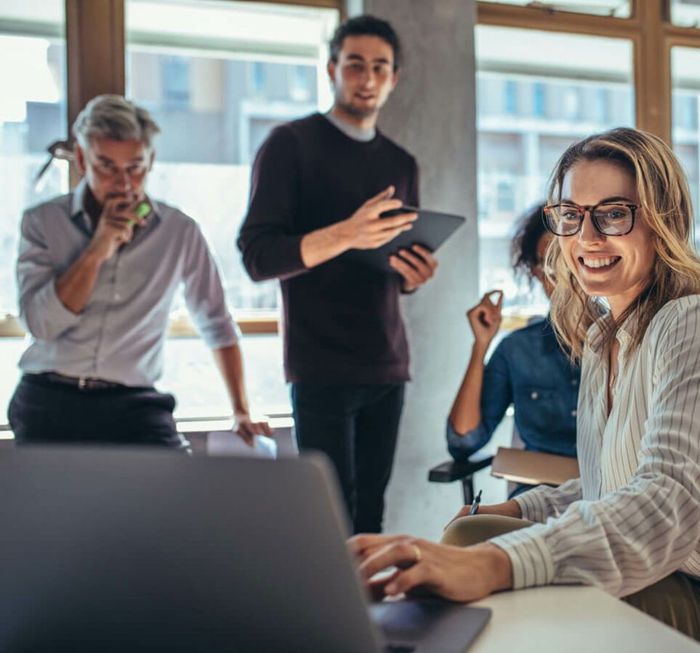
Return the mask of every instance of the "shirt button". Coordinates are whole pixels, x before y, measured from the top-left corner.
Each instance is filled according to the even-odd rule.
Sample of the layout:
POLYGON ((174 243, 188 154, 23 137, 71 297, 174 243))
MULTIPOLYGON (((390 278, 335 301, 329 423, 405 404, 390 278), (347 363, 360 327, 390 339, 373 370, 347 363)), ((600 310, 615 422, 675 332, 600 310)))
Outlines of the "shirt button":
POLYGON ((571 412, 571 416, 576 417, 577 413, 577 410, 572 410, 571 412))
POLYGON ((539 396, 537 392, 535 391, 534 390, 531 394, 531 399, 535 400, 538 399, 539 396))
POLYGON ((574 386, 578 385, 578 380, 576 379, 572 379, 571 384, 574 386))

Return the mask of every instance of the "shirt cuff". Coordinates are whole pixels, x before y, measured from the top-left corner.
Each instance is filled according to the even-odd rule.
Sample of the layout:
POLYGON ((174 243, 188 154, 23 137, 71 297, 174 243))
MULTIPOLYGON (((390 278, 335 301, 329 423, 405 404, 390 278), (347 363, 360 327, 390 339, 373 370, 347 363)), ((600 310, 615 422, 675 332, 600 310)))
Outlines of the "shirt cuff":
POLYGON ((201 328, 201 335, 207 345, 210 349, 218 349, 234 345, 239 342, 239 329, 231 317, 227 319, 218 321, 201 328))
POLYGON ((80 321, 81 315, 72 312, 63 304, 56 292, 55 281, 51 280, 38 290, 36 294, 25 308, 23 320, 27 329, 36 339, 51 340, 59 336, 80 321))
POLYGON ((529 527, 508 533, 489 540, 489 542, 501 548, 509 557, 512 567, 512 575, 513 589, 519 589, 550 584, 554 581, 555 570, 551 554, 545 543, 544 538, 538 532, 546 527, 542 525, 534 525, 529 527))
POLYGON ((544 522, 547 517, 547 507, 545 499, 536 488, 532 489, 513 498, 520 508, 523 519, 535 522, 544 522))

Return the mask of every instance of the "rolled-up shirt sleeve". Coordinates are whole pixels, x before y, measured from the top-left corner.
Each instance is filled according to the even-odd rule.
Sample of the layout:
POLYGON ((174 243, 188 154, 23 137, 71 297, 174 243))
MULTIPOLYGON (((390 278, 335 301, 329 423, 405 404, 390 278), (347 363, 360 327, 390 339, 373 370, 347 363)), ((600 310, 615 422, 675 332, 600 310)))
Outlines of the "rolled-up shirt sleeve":
POLYGON ((183 277, 186 303, 199 332, 208 346, 214 350, 236 344, 239 339, 239 332, 226 303, 225 294, 220 274, 215 261, 203 235, 196 223, 192 220, 187 238, 187 251, 184 264, 183 277))
MULTIPOLYGON (((627 483, 595 500, 575 500, 558 518, 550 517, 546 522, 491 540, 509 555, 513 568, 513 583, 516 588, 551 583, 580 583, 598 586, 617 597, 629 595, 680 569, 700 575, 697 552, 700 542, 700 439, 697 435, 697 426, 700 422, 700 301, 678 300, 655 330, 657 341, 647 343, 653 382, 647 394, 649 405, 646 419, 639 418, 642 431, 638 448, 636 470, 627 483)), ((525 495, 518 499, 526 514, 547 508, 544 492, 539 498, 525 495)))
POLYGON ((19 250, 16 270, 20 319, 27 330, 36 339, 50 341, 55 340, 80 321, 80 315, 72 312, 64 306, 57 294, 55 286, 58 272, 50 256, 46 238, 41 228, 40 209, 34 209, 24 213, 21 224, 19 250))

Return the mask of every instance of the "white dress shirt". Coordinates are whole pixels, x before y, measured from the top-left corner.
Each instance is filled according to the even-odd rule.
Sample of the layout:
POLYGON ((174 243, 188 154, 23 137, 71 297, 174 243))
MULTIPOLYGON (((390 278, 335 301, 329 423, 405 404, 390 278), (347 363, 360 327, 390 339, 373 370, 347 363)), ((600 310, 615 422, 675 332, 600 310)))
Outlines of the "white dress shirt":
POLYGON ((154 210, 144 227, 137 230, 133 239, 102 265, 90 299, 81 313, 76 314, 67 309, 56 295, 55 282, 86 248, 93 235, 93 226, 84 209, 83 199, 86 186, 83 180, 75 192, 42 204, 25 212, 22 222, 17 272, 20 318, 32 337, 30 345, 21 358, 19 365, 23 372, 36 373, 52 371, 75 377, 92 377, 133 386, 151 386, 160 376, 169 314, 176 291, 182 284, 187 306, 200 333, 210 348, 220 348, 237 343, 238 333, 227 306, 220 276, 208 246, 196 222, 176 208, 151 200, 154 210))
POLYGON ((540 523, 490 540, 506 551, 512 563, 514 588, 557 583, 580 583, 598 586, 616 596, 627 596, 678 570, 700 578, 700 294, 669 301, 653 318, 638 349, 630 352, 629 326, 635 318, 633 314, 617 333, 619 371, 613 389, 612 408, 608 416, 608 360, 602 345, 601 323, 594 324, 589 331, 582 361, 582 375, 578 406, 577 443, 581 477, 554 488, 543 486, 516 497, 524 518, 540 523))

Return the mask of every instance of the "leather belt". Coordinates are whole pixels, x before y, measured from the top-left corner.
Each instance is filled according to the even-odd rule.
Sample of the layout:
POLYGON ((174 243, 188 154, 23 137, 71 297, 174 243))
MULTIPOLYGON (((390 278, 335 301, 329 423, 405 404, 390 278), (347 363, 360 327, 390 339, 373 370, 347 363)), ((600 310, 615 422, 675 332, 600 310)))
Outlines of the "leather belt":
POLYGON ((46 372, 36 375, 51 382, 58 383, 75 387, 81 390, 93 390, 104 389, 123 388, 127 386, 119 383, 89 377, 73 377, 54 372, 46 372))

